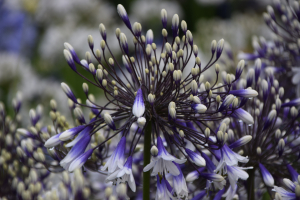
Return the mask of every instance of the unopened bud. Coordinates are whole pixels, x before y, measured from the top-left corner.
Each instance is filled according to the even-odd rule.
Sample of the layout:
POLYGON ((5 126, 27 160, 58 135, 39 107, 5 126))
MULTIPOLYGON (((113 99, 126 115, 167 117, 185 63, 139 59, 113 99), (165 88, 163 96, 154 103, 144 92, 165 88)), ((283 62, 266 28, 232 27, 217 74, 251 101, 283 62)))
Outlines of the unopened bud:
POLYGON ((152 156, 157 156, 158 152, 158 148, 154 145, 152 146, 150 151, 152 156))

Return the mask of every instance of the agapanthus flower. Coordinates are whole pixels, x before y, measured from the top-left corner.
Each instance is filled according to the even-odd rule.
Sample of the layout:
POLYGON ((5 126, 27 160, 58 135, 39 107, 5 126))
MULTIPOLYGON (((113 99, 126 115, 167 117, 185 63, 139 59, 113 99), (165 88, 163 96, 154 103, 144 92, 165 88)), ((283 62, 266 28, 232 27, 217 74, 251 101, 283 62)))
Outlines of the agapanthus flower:
POLYGON ((157 190, 155 200, 165 200, 169 199, 171 200, 175 199, 171 193, 172 191, 172 189, 169 183, 166 179, 162 178, 161 179, 158 175, 157 178, 157 190))
POLYGON ((290 171, 290 175, 292 176, 292 180, 285 178, 283 179, 284 187, 273 186, 276 193, 275 198, 276 199, 277 199, 277 195, 283 200, 298 200, 300 197, 300 176, 298 175, 296 180, 294 180, 294 175, 295 175, 299 174, 289 165, 288 166, 288 170, 292 169, 293 172, 290 171))
POLYGON ((158 137, 157 140, 157 144, 158 154, 156 155, 154 155, 153 159, 144 169, 144 171, 149 171, 152 167, 153 169, 153 170, 151 174, 152 176, 156 176, 158 173, 162 174, 165 172, 171 173, 173 176, 177 176, 180 175, 180 171, 177 167, 175 163, 180 164, 182 164, 187 160, 183 159, 178 159, 173 156, 169 154, 163 145, 163 143, 160 137, 158 137))
POLYGON ((115 171, 107 177, 106 181, 116 181, 117 183, 118 184, 122 182, 128 182, 128 184, 132 191, 134 192, 136 191, 136 187, 134 178, 132 172, 132 156, 128 157, 126 162, 123 167, 115 171))
POLYGON ((300 95, 299 88, 300 88, 299 75, 300 70, 299 69, 300 64, 299 61, 299 34, 298 32, 300 19, 299 18, 299 2, 295 1, 275 0, 272 6, 268 5, 265 13, 263 13, 263 17, 266 24, 273 33, 272 39, 267 40, 263 37, 253 37, 252 45, 255 51, 249 54, 245 53, 241 53, 239 56, 240 59, 251 60, 255 60, 259 57, 262 61, 261 69, 267 73, 274 73, 278 76, 283 78, 282 86, 287 87, 291 84, 296 85, 296 92, 292 91, 286 91, 291 98, 296 98, 295 94, 300 95))
MULTIPOLYGON (((198 54, 198 48, 194 43, 192 33, 187 28, 186 22, 182 20, 181 25, 182 33, 179 29, 179 17, 176 13, 172 19, 172 38, 169 38, 167 28, 167 13, 164 8, 161 12, 163 28, 161 46, 157 46, 154 42, 155 33, 149 28, 144 36, 141 24, 137 22, 131 24, 130 19, 123 5, 118 5, 117 10, 119 15, 133 36, 133 46, 129 42, 125 34, 117 27, 116 32, 116 39, 120 46, 120 57, 112 52, 107 39, 109 37, 103 24, 99 24, 101 38, 100 49, 96 49, 92 35, 88 35, 88 44, 91 52, 87 52, 84 59, 79 58, 74 48, 70 44, 65 43, 64 55, 71 70, 87 81, 82 86, 87 99, 84 105, 66 83, 61 84, 63 90, 69 99, 70 109, 74 111, 76 122, 75 126, 60 130, 46 142, 45 147, 52 147, 59 153, 56 159, 60 159, 60 165, 71 171, 78 167, 84 167, 107 173, 110 179, 120 180, 124 175, 132 190, 136 190, 129 171, 123 164, 127 157, 128 163, 132 158, 132 165, 139 164, 138 161, 142 161, 144 166, 143 184, 149 183, 151 173, 145 173, 153 168, 151 175, 160 177, 171 176, 183 178, 179 166, 188 160, 195 169, 199 166, 205 166, 206 162, 203 157, 201 148, 215 149, 226 148, 223 142, 216 139, 218 133, 210 128, 209 124, 223 119, 231 115, 252 124, 251 116, 240 114, 239 110, 244 105, 237 105, 235 97, 253 97, 258 94, 254 89, 233 90, 232 86, 236 83, 244 68, 243 60, 238 66, 236 75, 229 75, 223 82, 217 84, 220 68, 217 63, 215 67, 216 81, 211 83, 205 80, 205 72, 218 61, 222 53, 225 40, 211 41, 211 58, 207 64, 202 64, 198 54), (102 105, 98 104, 92 94, 89 93, 89 84, 103 91, 107 101, 102 105), (88 122, 81 111, 81 107, 91 108, 90 121, 88 122), (143 147, 144 156, 136 158, 137 151, 141 142, 145 143, 143 147), (112 140, 117 135, 122 138, 114 150, 111 146, 112 140), (80 66, 94 78, 88 78, 80 72, 80 66), (94 142, 98 132, 102 132, 100 142, 94 142), (195 57, 195 63, 191 62, 191 57, 195 57), (150 162, 150 151, 152 155, 152 161, 150 162), (96 62, 91 59, 93 54, 96 62), (67 150, 63 147, 72 148, 67 150), (90 157, 99 159, 88 159, 90 157)), ((180 191, 176 186, 176 193, 180 196, 188 196, 186 188, 180 191)), ((223 177, 210 171, 212 175, 202 176, 202 178, 223 177)))
MULTIPOLYGON (((286 167, 286 163, 290 163, 295 167, 299 166, 298 160, 299 152, 299 123, 297 119, 299 118, 299 112, 297 108, 298 104, 298 99, 290 100, 284 100, 285 89, 281 87, 279 82, 272 73, 268 74, 263 74, 261 70, 262 62, 257 58, 254 66, 253 73, 248 73, 245 79, 241 78, 239 83, 234 86, 239 90, 245 89, 250 87, 257 91, 259 95, 254 98, 250 97, 239 97, 239 104, 245 107, 237 109, 234 113, 225 131, 228 134, 226 143, 230 149, 239 150, 239 156, 247 155, 249 161, 239 167, 254 167, 246 171, 250 176, 245 183, 244 187, 257 189, 257 192, 250 194, 250 189, 248 191, 249 198, 260 198, 257 185, 254 185, 254 181, 258 175, 264 183, 262 188, 272 188, 276 182, 276 178, 287 173, 286 167), (238 110, 239 114, 235 114, 238 110)), ((236 159, 230 159, 229 163, 236 159)))
POLYGON ((188 190, 185 179, 180 168, 178 164, 176 164, 176 166, 178 169, 180 173, 176 176, 173 176, 173 196, 175 196, 180 199, 187 199, 188 197, 188 190))

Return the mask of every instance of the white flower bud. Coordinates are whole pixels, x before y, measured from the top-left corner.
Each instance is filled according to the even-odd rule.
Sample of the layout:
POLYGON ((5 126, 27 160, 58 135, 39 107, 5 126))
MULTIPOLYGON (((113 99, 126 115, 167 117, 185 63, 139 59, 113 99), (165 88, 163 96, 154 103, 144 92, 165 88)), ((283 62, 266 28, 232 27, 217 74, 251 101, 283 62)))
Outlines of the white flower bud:
POLYGON ((146 119, 143 117, 139 117, 137 121, 139 128, 143 128, 144 127, 146 123, 146 119))
POLYGON ((182 31, 185 32, 187 31, 187 25, 186 21, 182 20, 181 25, 182 31))
POLYGON ((94 45, 94 41, 92 36, 90 35, 88 35, 88 42, 89 46, 93 49, 94 45))
POLYGON ((210 135, 210 129, 208 128, 206 128, 204 133, 205 133, 206 138, 208 138, 210 135))
POLYGON ((152 156, 156 156, 158 153, 158 148, 154 145, 152 146, 150 151, 152 156))

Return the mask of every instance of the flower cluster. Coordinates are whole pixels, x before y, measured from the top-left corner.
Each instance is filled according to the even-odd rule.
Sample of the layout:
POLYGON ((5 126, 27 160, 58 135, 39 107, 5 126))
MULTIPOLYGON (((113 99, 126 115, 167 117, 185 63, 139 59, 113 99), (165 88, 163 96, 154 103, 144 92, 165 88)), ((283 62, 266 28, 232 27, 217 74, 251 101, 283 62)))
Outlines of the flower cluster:
MULTIPOLYGON (((241 88, 250 87, 254 88, 259 94, 256 98, 246 99, 242 99, 241 103, 245 104, 244 109, 253 115, 254 124, 250 126, 246 126, 237 119, 232 119, 228 131, 228 140, 231 147, 238 148, 242 153, 247 155, 250 161, 244 166, 252 166, 251 175, 252 180, 250 179, 245 183, 245 187, 248 188, 254 187, 255 179, 257 175, 255 171, 259 169, 262 179, 267 187, 273 188, 274 184, 274 177, 283 175, 287 173, 285 164, 293 162, 294 167, 299 167, 299 163, 297 162, 299 154, 299 147, 298 142, 300 138, 299 131, 299 123, 297 120, 300 116, 297 108, 299 99, 292 101, 283 101, 284 89, 280 85, 273 75, 267 76, 260 75, 261 69, 261 60, 257 58, 254 69, 249 69, 246 79, 241 79, 239 85, 241 88), (242 138, 252 137, 252 140, 247 144, 239 148, 234 140, 244 137, 242 138)), ((256 195, 261 195, 258 191, 256 195)), ((254 197, 259 199, 259 196, 254 197)))
MULTIPOLYGON (((222 84, 218 83, 220 67, 216 64, 223 51, 224 40, 211 42, 211 58, 206 65, 202 65, 198 53, 198 47, 194 44, 192 34, 187 28, 187 22, 181 21, 182 38, 179 33, 179 18, 177 14, 172 17, 171 36, 168 36, 167 25, 167 10, 161 10, 162 30, 162 42, 160 47, 154 43, 154 34, 151 29, 146 32, 146 37, 142 33, 142 26, 137 21, 132 25, 123 6, 118 4, 117 12, 133 36, 133 47, 128 44, 127 37, 120 29, 116 29, 116 38, 119 43, 122 54, 119 58, 113 54, 107 42, 107 33, 104 25, 100 24, 99 29, 102 40, 100 44, 101 50, 95 48, 93 36, 88 35, 88 44, 92 53, 87 52, 85 59, 80 60, 72 46, 65 42, 64 55, 71 69, 91 85, 100 89, 104 92, 107 103, 103 105, 98 105, 94 97, 89 92, 89 87, 88 83, 83 83, 83 90, 87 99, 85 105, 78 99, 67 84, 63 83, 61 85, 68 98, 76 119, 76 126, 66 129, 57 131, 58 133, 47 140, 44 146, 60 152, 60 165, 67 170, 72 171, 83 166, 108 174, 107 181, 117 186, 122 183, 127 183, 134 193, 143 186, 143 199, 149 199, 150 175, 148 171, 152 169, 151 176, 155 176, 157 180, 157 199, 163 199, 167 196, 179 198, 188 198, 189 192, 181 169, 188 160, 192 167, 197 170, 198 166, 205 167, 210 159, 203 154, 203 149, 214 154, 219 163, 215 169, 208 167, 208 173, 198 173, 206 180, 222 189, 226 182, 222 176, 226 174, 227 170, 234 176, 230 185, 236 189, 235 185, 239 176, 234 175, 233 171, 242 171, 242 179, 248 178, 238 166, 238 162, 248 162, 247 158, 241 156, 231 150, 225 143, 228 137, 225 126, 222 130, 211 129, 210 124, 217 122, 229 116, 233 116, 249 124, 254 123, 251 115, 241 108, 236 97, 246 98, 255 97, 258 93, 250 88, 238 90, 233 88, 243 71, 245 61, 240 61, 237 67, 235 75, 228 74, 222 84), (141 184, 137 187, 132 167, 142 162, 144 174, 141 184), (212 83, 205 81, 204 73, 215 64, 216 80, 212 83), (81 106, 91 109, 90 120, 86 122, 81 106), (115 148, 110 147, 111 142, 117 135, 120 139, 115 148), (81 74, 79 66, 91 74, 91 79, 81 74), (91 54, 95 57, 97 64, 92 63, 91 54), (136 151, 143 148, 144 155, 136 151), (153 157, 150 163, 150 151, 153 157), (101 138, 98 143, 94 138, 101 138), (139 146, 142 141, 143 145, 139 146)), ((56 115, 53 108, 52 115, 56 115)))
MULTIPOLYGON (((280 22, 270 6, 267 14, 263 14, 266 22, 279 39, 269 42, 261 38, 259 43, 254 39, 255 54, 239 54, 246 60, 255 60, 253 67, 242 59, 238 62, 234 74, 221 70, 217 62, 223 62, 221 57, 225 40, 211 41, 211 57, 205 65, 200 61, 198 46, 194 44, 193 36, 184 19, 180 22, 178 14, 173 15, 170 26, 167 22, 167 10, 161 10, 162 37, 154 37, 154 33, 151 29, 144 31, 140 23, 131 23, 126 11, 122 5, 117 5, 117 12, 127 28, 128 36, 117 27, 115 35, 121 54, 112 51, 104 24, 99 24, 99 31, 102 39, 99 45, 94 44, 94 39, 90 34, 87 39, 90 51, 86 52, 85 58, 81 59, 69 43, 64 44, 63 54, 71 70, 84 80, 82 87, 86 99, 84 104, 65 82, 60 84, 68 99, 68 107, 71 111, 72 119, 61 114, 58 110, 56 101, 51 99, 49 112, 52 124, 44 126, 42 106, 30 110, 29 115, 30 125, 25 128, 21 126, 20 108, 23 102, 20 93, 13 101, 14 118, 5 113, 4 105, 0 102, 0 121, 1 125, 0 140, 1 149, 0 160, 0 197, 5 199, 86 199, 90 198, 111 199, 192 199, 261 199, 266 192, 274 199, 300 199, 300 185, 299 176, 295 169, 299 169, 300 135, 300 99, 295 97, 295 90, 286 88, 286 84, 276 72, 281 71, 285 73, 296 71, 292 68, 298 65, 298 30, 298 18, 299 4, 275 1, 275 7, 282 16, 280 22), (89 87, 95 87, 105 98, 100 102, 90 91, 89 87), (291 180, 284 178, 291 174, 291 180), (127 38, 133 38, 130 43, 127 38)), ((225 49, 229 61, 224 63, 234 63, 232 51, 225 49)), ((294 75, 293 82, 300 78, 294 75)))
MULTIPOLYGON (((300 89, 300 68, 299 57, 300 53, 299 49, 300 45, 299 35, 300 21, 299 17, 300 15, 300 10, 299 1, 274 0, 274 6, 268 6, 267 11, 263 16, 266 24, 274 34, 273 39, 271 40, 267 40, 262 37, 254 37, 252 42, 255 52, 250 54, 245 53, 241 53, 239 56, 240 59, 250 60, 254 60, 260 58, 262 62, 262 67, 268 74, 273 72, 280 73, 284 73, 285 76, 292 76, 291 79, 286 79, 285 83, 287 87, 291 83, 295 84, 298 88, 296 91, 300 89)), ((288 92, 289 96, 294 98, 295 92, 288 92)), ((299 92, 296 92, 298 95, 299 97, 299 92)))
MULTIPOLYGON (((47 155, 57 156, 56 152, 52 149, 47 149, 43 147, 46 140, 50 138, 50 135, 53 135, 51 126, 47 127, 43 126, 41 120, 42 116, 42 107, 40 104, 35 110, 31 109, 29 113, 29 118, 31 123, 30 127, 26 129, 22 128, 21 123, 22 118, 20 112, 23 102, 21 93, 17 93, 16 97, 12 100, 14 114, 13 118, 5 112, 10 112, 10 107, 6 110, 3 103, 0 101, 0 117, 1 129, 0 142, 1 146, 0 165, 1 176, 0 177, 0 193, 2 199, 22 199, 26 200, 35 199, 39 200, 44 199, 86 199, 90 196, 91 191, 89 187, 86 187, 83 175, 80 170, 75 171, 74 180, 71 182, 68 172, 62 172, 62 169, 57 162, 47 159, 47 155), (59 183, 57 179, 63 179, 59 183)), ((67 125, 61 116, 57 126, 59 127, 63 124, 67 125)), ((51 101, 54 107, 56 102, 51 101)))
POLYGON ((25 137, 16 130, 21 124, 21 118, 20 111, 22 104, 22 97, 21 93, 17 93, 16 97, 12 101, 14 114, 13 118, 6 112, 10 112, 10 108, 6 109, 1 101, 0 104, 0 124, 1 122, 0 141, 1 150, 0 159, 0 188, 1 197, 8 199, 36 199, 40 198, 39 194, 40 190, 45 189, 45 185, 44 184, 50 174, 50 172, 40 163, 36 160, 44 160, 45 158, 44 154, 39 153, 41 149, 37 149, 33 147, 33 141, 29 138, 25 137))

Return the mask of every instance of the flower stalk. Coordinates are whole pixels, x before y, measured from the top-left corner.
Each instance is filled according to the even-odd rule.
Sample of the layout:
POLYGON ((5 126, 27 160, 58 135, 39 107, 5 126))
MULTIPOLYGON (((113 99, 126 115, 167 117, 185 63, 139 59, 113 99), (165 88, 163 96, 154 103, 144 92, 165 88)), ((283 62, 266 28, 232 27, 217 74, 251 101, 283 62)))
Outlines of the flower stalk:
MULTIPOLYGON (((146 125, 144 135, 144 167, 148 165, 150 163, 151 153, 150 155, 151 145, 151 139, 152 125, 150 120, 148 119, 147 118, 148 123, 146 125)), ((146 171, 148 172, 143 172, 143 199, 146 200, 150 200, 150 171, 146 171)))

